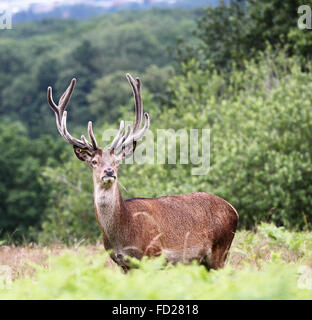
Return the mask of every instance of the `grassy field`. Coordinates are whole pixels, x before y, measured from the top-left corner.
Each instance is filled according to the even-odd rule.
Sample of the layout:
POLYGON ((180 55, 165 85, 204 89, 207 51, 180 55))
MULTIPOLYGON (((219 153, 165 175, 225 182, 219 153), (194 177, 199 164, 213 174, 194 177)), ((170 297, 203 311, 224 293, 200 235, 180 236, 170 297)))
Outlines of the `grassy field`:
POLYGON ((134 261, 136 268, 126 275, 121 272, 110 260, 100 244, 92 246, 78 245, 70 248, 60 245, 55 245, 48 247, 42 247, 38 245, 8 246, 2 243, 0 247, 0 299, 312 299, 312 232, 292 232, 267 224, 259 225, 256 232, 246 231, 237 232, 225 268, 221 270, 207 272, 205 268, 196 264, 188 265, 165 265, 162 257, 155 259, 145 260, 141 262, 134 261))

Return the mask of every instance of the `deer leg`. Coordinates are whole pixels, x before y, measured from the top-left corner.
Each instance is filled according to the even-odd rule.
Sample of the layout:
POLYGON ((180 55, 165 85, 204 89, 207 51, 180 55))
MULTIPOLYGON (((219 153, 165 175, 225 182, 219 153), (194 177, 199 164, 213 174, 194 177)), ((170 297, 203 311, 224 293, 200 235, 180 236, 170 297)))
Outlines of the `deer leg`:
POLYGON ((233 238, 234 237, 229 237, 231 238, 225 239, 227 240, 220 243, 219 243, 213 247, 212 255, 211 268, 216 269, 222 268, 224 267, 228 252, 230 248, 233 238))

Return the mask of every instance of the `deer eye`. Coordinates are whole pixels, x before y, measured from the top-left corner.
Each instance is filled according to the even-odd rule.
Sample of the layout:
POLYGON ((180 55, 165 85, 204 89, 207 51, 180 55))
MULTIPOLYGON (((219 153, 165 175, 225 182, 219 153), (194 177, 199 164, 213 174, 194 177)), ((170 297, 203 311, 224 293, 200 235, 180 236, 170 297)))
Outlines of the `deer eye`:
POLYGON ((96 160, 92 160, 92 164, 95 165, 97 164, 97 161, 96 160))

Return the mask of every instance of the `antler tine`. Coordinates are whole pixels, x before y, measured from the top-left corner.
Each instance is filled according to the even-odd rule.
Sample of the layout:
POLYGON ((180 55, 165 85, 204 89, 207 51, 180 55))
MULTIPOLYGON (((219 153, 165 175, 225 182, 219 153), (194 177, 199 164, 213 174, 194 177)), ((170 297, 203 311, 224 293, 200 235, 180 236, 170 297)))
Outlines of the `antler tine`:
POLYGON ((61 118, 59 110, 53 99, 52 94, 52 87, 48 87, 48 101, 50 106, 55 113, 56 118, 56 122, 58 130, 61 134, 61 118))
POLYGON ((76 83, 76 79, 74 77, 71 81, 70 85, 68 87, 61 97, 59 101, 59 107, 62 113, 65 110, 73 92, 76 83))
POLYGON ((122 144, 122 150, 124 150, 124 157, 127 158, 133 153, 136 147, 136 141, 142 138, 149 127, 150 123, 150 121, 148 113, 145 112, 144 115, 145 119, 145 123, 143 128, 138 132, 137 131, 136 135, 124 140, 122 144), (132 145, 132 148, 127 148, 131 145, 132 145))
POLYGON ((56 114, 57 124, 59 131, 61 130, 61 124, 64 110, 65 110, 68 103, 72 94, 74 87, 76 83, 76 79, 74 78, 73 78, 70 84, 59 100, 59 105, 57 106, 53 99, 52 92, 52 87, 48 86, 48 101, 51 107, 55 113, 56 114))
POLYGON ((56 118, 56 122, 58 130, 62 137, 70 144, 74 146, 92 152, 99 148, 98 147, 95 137, 93 133, 91 120, 88 125, 88 133, 91 140, 91 145, 84 136, 81 136, 81 140, 75 138, 71 136, 67 129, 67 123, 66 125, 67 116, 67 112, 65 110, 69 102, 74 89, 76 83, 76 79, 74 77, 66 90, 61 97, 57 106, 54 101, 52 95, 52 88, 48 86, 48 101, 50 106, 55 113, 56 118))
POLYGON ((52 94, 52 88, 50 85, 48 88, 48 101, 50 106, 54 112, 58 114, 58 108, 53 99, 52 94))
POLYGON ((150 122, 148 113, 144 113, 145 121, 144 126, 140 131, 136 132, 134 132, 122 143, 122 147, 125 148, 132 144, 136 141, 142 138, 149 127, 150 122))
POLYGON ((91 150, 93 147, 88 141, 83 134, 81 137, 82 142, 86 145, 87 145, 89 150, 91 150))
POLYGON ((98 146, 93 132, 92 123, 90 120, 88 123, 88 134, 92 144, 94 150, 98 149, 98 146))
POLYGON ((124 123, 123 119, 120 123, 120 127, 118 133, 113 140, 113 142, 111 144, 110 149, 113 150, 115 149, 122 135, 122 133, 124 129, 124 123))
POLYGON ((132 126, 128 125, 125 133, 118 141, 118 142, 115 148, 117 150, 122 146, 122 142, 123 144, 126 139, 127 139, 131 132, 131 127, 132 126))
POLYGON ((141 127, 143 115, 143 106, 141 94, 141 82, 139 78, 137 77, 135 81, 129 73, 128 72, 126 76, 132 88, 133 93, 135 101, 135 110, 136 118, 133 130, 135 132, 141 127))
POLYGON ((84 144, 83 141, 82 141, 71 136, 68 131, 67 128, 66 119, 67 121, 67 111, 64 111, 61 124, 62 134, 63 137, 67 142, 80 148, 88 148, 89 146, 84 144))

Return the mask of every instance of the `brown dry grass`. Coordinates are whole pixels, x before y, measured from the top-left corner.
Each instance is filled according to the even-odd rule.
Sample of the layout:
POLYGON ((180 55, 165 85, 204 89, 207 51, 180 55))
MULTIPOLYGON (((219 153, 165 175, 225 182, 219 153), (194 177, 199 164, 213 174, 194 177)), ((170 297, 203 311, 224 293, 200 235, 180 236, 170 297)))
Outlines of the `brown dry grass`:
MULTIPOLYGON (((6 265, 10 267, 12 271, 12 279, 13 281, 17 279, 22 278, 26 276, 31 276, 35 273, 35 269, 32 265, 32 263, 48 268, 49 266, 49 256, 54 255, 60 255, 62 252, 70 250, 74 254, 78 252, 79 246, 73 247, 68 247, 64 245, 52 245, 48 247, 43 247, 37 244, 32 243, 27 245, 19 246, 12 245, 10 246, 0 246, 0 265, 6 265)), ((86 254, 91 255, 91 256, 99 253, 103 253, 103 246, 99 244, 95 245, 90 245, 84 246, 86 254)), ((115 263, 112 260, 108 260, 106 264, 111 267, 116 267, 115 263)))
MULTIPOLYGON (((312 267, 311 255, 305 255, 306 252, 312 252, 312 243, 309 242, 305 248, 304 252, 300 249, 294 249, 283 243, 279 243, 265 236, 245 231, 240 231, 235 236, 227 261, 234 269, 242 269, 246 264, 251 265, 258 269, 266 262, 270 261, 274 255, 280 256, 285 263, 295 263, 299 262, 312 267)), ((0 246, 0 265, 7 265, 11 268, 13 280, 27 276, 33 276, 35 269, 30 263, 34 263, 49 268, 49 256, 54 255, 58 255, 65 251, 70 250, 72 254, 76 254, 80 246, 79 244, 73 247, 69 247, 62 244, 56 244, 45 247, 35 244, 29 244, 21 246, 0 246)), ((95 245, 83 245, 85 254, 92 255, 100 254, 104 252, 103 245, 99 243, 95 245)), ((116 264, 110 259, 105 265, 112 267, 117 268, 116 264)))

